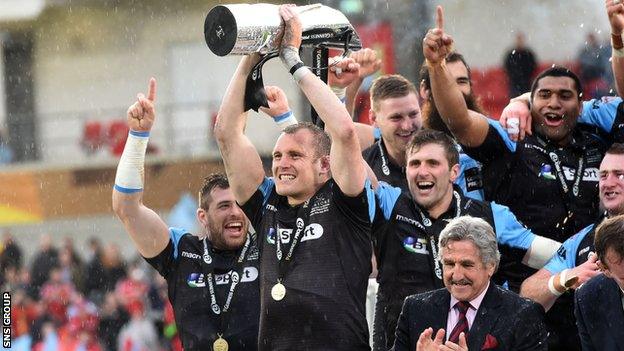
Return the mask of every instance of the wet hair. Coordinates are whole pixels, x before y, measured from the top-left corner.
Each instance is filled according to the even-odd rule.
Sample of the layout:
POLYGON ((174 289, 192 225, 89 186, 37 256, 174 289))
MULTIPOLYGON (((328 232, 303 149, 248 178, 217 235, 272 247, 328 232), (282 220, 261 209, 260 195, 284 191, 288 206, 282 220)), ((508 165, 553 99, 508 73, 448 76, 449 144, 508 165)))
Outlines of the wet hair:
POLYGON ((610 147, 606 152, 606 154, 609 154, 620 155, 624 154, 624 144, 622 143, 613 143, 610 147))
POLYGON ((459 154, 455 143, 452 138, 443 132, 429 129, 422 129, 415 133, 415 134, 408 144, 406 150, 406 158, 409 158, 410 153, 416 152, 425 145, 432 144, 440 145, 444 149, 446 158, 449 164, 449 168, 450 168, 459 163, 459 154))
POLYGON ((462 216, 452 219, 445 228, 441 232, 439 237, 440 259, 442 256, 442 251, 450 241, 463 241, 461 240, 471 241, 477 247, 483 264, 486 265, 490 263, 497 267, 500 261, 500 254, 498 250, 497 238, 492 227, 484 219, 468 216, 462 216))
POLYGON ((204 178, 203 184, 200 191, 199 190, 198 199, 199 207, 207 211, 212 200, 210 196, 211 191, 216 188, 223 189, 227 189, 230 187, 229 182, 226 175, 222 173, 213 173, 204 178))
POLYGON ((575 84, 575 88, 577 92, 577 98, 580 102, 583 90, 581 82, 578 76, 568 68, 563 66, 553 65, 552 67, 545 70, 540 73, 534 80, 531 89, 531 101, 532 101, 540 80, 546 77, 568 77, 572 79, 575 84))
MULTIPOLYGON (((472 87, 471 71, 470 67, 467 63, 463 55, 457 52, 452 52, 447 55, 445 59, 446 63, 461 62, 463 63, 467 70, 467 73, 470 84, 472 87)), ((425 61, 421 67, 420 72, 420 80, 423 84, 426 90, 431 90, 431 85, 429 73, 427 66, 425 61)))
POLYGON ((302 122, 286 127, 283 131, 284 134, 294 134, 301 130, 305 130, 309 131, 312 135, 312 143, 315 148, 315 155, 317 158, 329 155, 331 146, 331 140, 328 134, 324 130, 313 124, 308 122, 302 122))
POLYGON ((383 100, 391 98, 398 98, 406 96, 411 93, 417 94, 417 90, 413 83, 412 83, 403 76, 396 74, 390 75, 382 75, 374 80, 370 89, 370 98, 373 111, 378 111, 379 103, 383 100))
POLYGON ((594 244, 598 258, 605 267, 609 268, 606 259, 606 254, 609 249, 613 250, 619 257, 620 261, 624 259, 624 215, 619 215, 615 217, 606 219, 598 226, 595 233, 594 244))

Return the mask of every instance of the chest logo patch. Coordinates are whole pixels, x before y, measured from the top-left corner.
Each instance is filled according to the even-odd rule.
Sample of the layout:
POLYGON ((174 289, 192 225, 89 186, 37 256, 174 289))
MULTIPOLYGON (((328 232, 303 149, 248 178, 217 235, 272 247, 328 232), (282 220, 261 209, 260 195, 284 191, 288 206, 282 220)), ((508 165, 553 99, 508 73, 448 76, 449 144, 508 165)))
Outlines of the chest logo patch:
POLYGON ((556 179, 554 173, 553 175, 552 166, 548 164, 542 164, 541 168, 540 169, 539 177, 542 178, 550 180, 554 180, 556 179))
POLYGON ((403 248, 409 252, 419 254, 429 255, 429 251, 427 249, 427 239, 423 238, 415 238, 408 235, 403 241, 403 248))

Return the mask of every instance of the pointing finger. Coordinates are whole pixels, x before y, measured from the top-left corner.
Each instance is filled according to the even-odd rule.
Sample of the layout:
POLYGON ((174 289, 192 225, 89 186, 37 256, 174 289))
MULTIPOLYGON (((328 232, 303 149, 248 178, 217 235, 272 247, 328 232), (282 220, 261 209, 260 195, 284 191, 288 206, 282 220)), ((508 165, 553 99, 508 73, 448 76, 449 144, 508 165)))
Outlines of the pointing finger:
POLYGON ((156 87, 157 87, 156 83, 156 79, 152 77, 149 82, 147 97, 147 99, 151 101, 152 102, 154 102, 156 98, 156 87))
POLYGON ((444 25, 443 10, 442 6, 437 6, 436 13, 436 27, 443 30, 444 29, 444 25))

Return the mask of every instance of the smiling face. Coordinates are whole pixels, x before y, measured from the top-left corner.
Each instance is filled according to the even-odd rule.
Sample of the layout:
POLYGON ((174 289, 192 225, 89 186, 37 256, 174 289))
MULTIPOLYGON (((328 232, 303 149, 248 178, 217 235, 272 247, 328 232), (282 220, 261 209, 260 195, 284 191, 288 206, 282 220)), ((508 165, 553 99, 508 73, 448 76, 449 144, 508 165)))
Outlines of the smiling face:
POLYGON ((200 222, 207 230, 211 242, 215 248, 219 249, 234 250, 243 246, 246 240, 249 223, 247 218, 236 202, 233 193, 230 188, 225 188, 215 187, 210 192, 210 199, 207 209, 199 208, 197 211, 197 217, 200 222))
POLYGON ((443 275, 445 287, 448 289, 452 296, 461 301, 471 301, 484 291, 491 277, 494 273, 496 268, 494 264, 484 264, 477 247, 474 243, 469 240, 461 240, 459 241, 449 241, 445 247, 441 249, 441 255, 443 266, 443 275))
POLYGON ((599 176, 599 195, 601 207, 608 211, 610 216, 621 214, 624 214, 624 154, 613 154, 607 153, 601 162, 599 176))
POLYGON ((459 165, 449 165, 444 148, 441 145, 434 143, 423 144, 419 149, 414 149, 407 155, 407 164, 406 173, 409 189, 412 196, 416 203, 428 211, 432 215, 445 212, 446 208, 443 208, 446 203, 444 199, 450 199, 452 195, 453 183, 458 175, 459 169, 459 165))
POLYGON ((291 134, 282 134, 277 141, 273 151, 272 172, 276 187, 276 192, 280 195, 288 197, 289 204, 294 205, 304 202, 313 196, 316 192, 329 178, 329 156, 321 156, 317 155, 317 149, 311 132, 305 129, 301 129, 291 134))
POLYGON ((371 116, 374 123, 380 129, 384 143, 390 155, 396 160, 403 160, 407 144, 415 132, 422 128, 422 121, 420 108, 417 96, 415 92, 410 92, 406 95, 401 97, 393 97, 384 99, 377 102, 371 116))
POLYGON ((566 145, 570 140, 572 131, 576 125, 578 117, 582 108, 575 82, 572 78, 565 76, 561 77, 557 76, 545 76, 539 80, 532 97, 531 112, 533 120, 533 126, 537 133, 561 145, 566 145))

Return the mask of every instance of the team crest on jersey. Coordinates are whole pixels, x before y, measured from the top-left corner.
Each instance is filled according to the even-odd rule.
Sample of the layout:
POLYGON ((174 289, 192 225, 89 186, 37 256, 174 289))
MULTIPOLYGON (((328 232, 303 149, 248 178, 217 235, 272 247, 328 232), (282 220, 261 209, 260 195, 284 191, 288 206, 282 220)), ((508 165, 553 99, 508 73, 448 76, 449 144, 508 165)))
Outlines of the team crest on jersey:
POLYGON ((206 282, 205 277, 203 273, 191 273, 188 277, 187 279, 187 283, 189 287, 194 288, 201 288, 206 286, 206 282))
POLYGON ((408 235, 403 241, 403 245, 404 249, 411 253, 414 253, 427 255, 430 253, 427 249, 427 245, 428 241, 424 238, 415 238, 408 235))
POLYGON ((552 166, 549 164, 542 164, 542 165, 540 169, 539 177, 550 180, 555 180, 556 178, 554 174, 553 175, 552 166))

